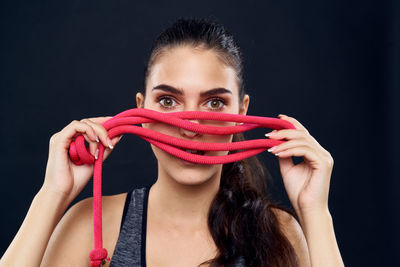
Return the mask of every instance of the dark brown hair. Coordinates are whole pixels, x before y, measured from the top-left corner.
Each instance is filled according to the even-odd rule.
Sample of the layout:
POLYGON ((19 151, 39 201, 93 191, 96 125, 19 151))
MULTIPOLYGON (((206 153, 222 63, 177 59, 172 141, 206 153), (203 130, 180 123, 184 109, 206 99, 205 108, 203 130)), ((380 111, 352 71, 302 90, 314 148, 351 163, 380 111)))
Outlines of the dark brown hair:
MULTIPOLYGON (((279 222, 273 208, 279 208, 295 216, 291 210, 281 207, 272 201, 266 185, 266 179, 271 179, 269 172, 261 163, 255 155, 244 160, 223 165, 220 187, 211 205, 208 216, 208 227, 219 252, 216 258, 208 260, 200 265, 208 263, 212 266, 232 266, 241 256, 245 261, 246 266, 298 266, 298 260, 294 250, 289 241, 282 232, 279 222)), ((243 98, 245 94, 243 72, 243 61, 241 52, 232 35, 215 19, 179 18, 175 23, 160 34, 155 41, 150 51, 144 70, 142 93, 145 97, 146 84, 148 76, 154 63, 160 56, 171 48, 183 45, 189 45, 196 48, 208 49, 216 52, 219 58, 226 64, 235 69, 239 90, 240 106, 243 102, 243 98)), ((245 140, 244 134, 233 134, 233 142, 245 140)), ((239 152, 230 150, 229 154, 239 152)))

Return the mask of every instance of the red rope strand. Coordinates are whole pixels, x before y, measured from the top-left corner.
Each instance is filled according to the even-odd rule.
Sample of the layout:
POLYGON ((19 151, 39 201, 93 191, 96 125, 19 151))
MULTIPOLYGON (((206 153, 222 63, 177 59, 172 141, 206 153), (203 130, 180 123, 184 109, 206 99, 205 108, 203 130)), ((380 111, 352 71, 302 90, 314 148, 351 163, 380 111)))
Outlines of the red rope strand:
MULTIPOLYGON (((204 134, 227 135, 243 132, 257 128, 269 128, 278 130, 283 129, 296 129, 291 123, 282 119, 266 117, 214 112, 190 111, 161 113, 153 110, 141 108, 135 108, 121 112, 102 124, 107 131, 111 139, 122 134, 129 133, 134 134, 163 150, 181 159, 191 162, 201 164, 223 164, 241 160, 253 156, 262 152, 285 141, 269 139, 260 139, 226 143, 212 143, 191 141, 177 138, 170 136, 148 129, 133 124, 160 122, 195 132, 204 134), (232 154, 217 156, 208 156, 193 154, 180 149, 190 149, 208 151, 225 151, 244 150, 232 154), (241 125, 224 127, 220 126, 212 126, 186 121, 187 119, 194 120, 208 120, 243 123, 241 125)), ((97 267, 101 265, 107 257, 107 250, 103 248, 102 235, 102 217, 101 188, 103 156, 105 148, 100 141, 99 146, 99 152, 97 161, 90 153, 85 145, 84 139, 83 135, 78 135, 70 145, 69 154, 71 159, 76 165, 89 164, 94 164, 93 183, 93 217, 94 239, 94 248, 90 253, 91 267, 97 267)))

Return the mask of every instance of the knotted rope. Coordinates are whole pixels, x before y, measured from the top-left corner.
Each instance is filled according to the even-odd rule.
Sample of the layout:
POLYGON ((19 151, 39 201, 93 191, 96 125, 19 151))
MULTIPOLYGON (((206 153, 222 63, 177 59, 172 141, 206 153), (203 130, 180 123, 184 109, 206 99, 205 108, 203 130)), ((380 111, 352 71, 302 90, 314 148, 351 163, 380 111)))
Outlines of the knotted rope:
MULTIPOLYGON (((135 108, 121 112, 102 124, 111 139, 125 133, 130 133, 138 136, 159 148, 181 159, 198 164, 223 164, 241 160, 258 154, 273 146, 278 145, 286 141, 270 139, 259 139, 225 143, 212 143, 191 141, 177 138, 135 125, 135 124, 161 122, 185 129, 190 131, 204 134, 227 135, 244 132, 255 128, 288 129, 296 129, 290 122, 276 118, 214 112, 192 111, 173 112, 163 113, 143 108, 135 108), (217 156, 208 156, 189 153, 180 149, 188 149, 208 151, 225 151, 244 150, 232 154, 217 156), (188 121, 185 120, 210 120, 243 123, 239 125, 226 127, 205 125, 188 121)), ((91 267, 99 267, 107 257, 107 250, 103 248, 102 235, 102 218, 101 185, 103 156, 105 148, 100 141, 98 148, 99 152, 97 161, 85 145, 84 135, 79 135, 71 142, 69 152, 70 158, 76 165, 89 164, 94 164, 93 183, 93 215, 94 237, 94 248, 90 253, 91 267)))

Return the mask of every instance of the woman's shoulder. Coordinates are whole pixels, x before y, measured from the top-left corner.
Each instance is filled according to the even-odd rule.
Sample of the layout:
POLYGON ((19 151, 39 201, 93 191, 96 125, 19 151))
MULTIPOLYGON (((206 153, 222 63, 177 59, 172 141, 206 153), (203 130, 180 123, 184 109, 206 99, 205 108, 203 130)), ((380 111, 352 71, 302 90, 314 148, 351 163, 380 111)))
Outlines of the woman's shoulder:
MULTIPOLYGON (((122 215, 126 199, 127 199, 128 195, 136 192, 144 195, 145 190, 148 189, 148 186, 143 186, 139 187, 136 187, 127 192, 111 195, 102 195, 102 211, 103 221, 108 221, 114 218, 119 214, 122 215)), ((92 220, 93 201, 93 197, 88 197, 78 202, 69 209, 67 213, 78 214, 80 215, 75 217, 80 220, 84 219, 88 220, 88 219, 92 220)))
MULTIPOLYGON (((102 195, 102 215, 104 223, 103 228, 110 224, 106 223, 120 224, 126 200, 129 195, 133 193, 139 194, 143 198, 145 190, 149 188, 146 186, 134 188, 127 192, 111 195, 102 195)), ((88 197, 78 202, 69 209, 67 213, 70 213, 72 217, 78 220, 88 220, 92 221, 93 219, 92 215, 93 211, 93 197, 88 197)), ((92 227, 92 224, 89 224, 89 227, 92 227)))
MULTIPOLYGON (((88 197, 71 206, 63 216, 55 228, 46 249, 41 266, 62 266, 67 262, 72 266, 78 266, 87 264, 89 253, 93 247, 94 242, 93 227, 93 197, 88 197)), ((109 256, 113 254, 113 250, 118 239, 122 215, 126 198, 129 192, 121 193, 102 197, 103 247, 107 248, 109 256)))
MULTIPOLYGON (((106 229, 106 227, 114 225, 115 223, 119 224, 120 219, 118 215, 122 215, 123 210, 125 201, 127 196, 129 192, 120 193, 112 195, 102 196, 102 212, 103 228, 106 229)), ((64 216, 68 216, 72 222, 82 223, 88 221, 92 222, 93 218, 93 197, 88 197, 78 202, 70 208, 64 216)), ((84 225, 91 229, 93 227, 92 223, 84 224, 84 225)))
POLYGON ((272 207, 271 209, 278 220, 281 224, 281 225, 285 226, 289 225, 292 227, 297 227, 298 224, 296 218, 288 211, 283 208, 277 207, 272 207))
POLYGON ((303 230, 301 226, 297 220, 292 214, 285 210, 277 207, 273 207, 272 210, 276 216, 279 223, 280 228, 282 232, 289 241, 293 247, 297 255, 302 266, 310 266, 310 262, 308 248, 306 239, 303 230))
MULTIPOLYGON (((115 215, 116 212, 119 212, 120 209, 123 208, 125 200, 129 192, 126 192, 122 193, 111 195, 102 196, 102 210, 103 220, 107 218, 106 216, 110 216, 115 215)), ((93 197, 89 197, 75 204, 77 210, 78 209, 82 209, 86 211, 88 213, 92 214, 93 204, 93 197)), ((122 215, 122 211, 121 209, 121 213, 122 215)))
POLYGON ((304 237, 303 231, 298 221, 297 220, 291 213, 284 209, 277 207, 275 207, 271 208, 279 223, 280 228, 284 234, 288 237, 288 239, 300 238, 304 237))

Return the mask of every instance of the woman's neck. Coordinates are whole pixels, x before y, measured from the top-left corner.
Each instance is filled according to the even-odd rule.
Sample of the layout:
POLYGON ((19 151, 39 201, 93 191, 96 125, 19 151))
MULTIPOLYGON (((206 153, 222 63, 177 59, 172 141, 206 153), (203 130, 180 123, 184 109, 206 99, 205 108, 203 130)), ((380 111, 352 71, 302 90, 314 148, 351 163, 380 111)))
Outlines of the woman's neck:
POLYGON ((157 222, 182 230, 195 231, 202 231, 207 228, 208 216, 209 209, 212 202, 219 189, 221 172, 222 168, 213 177, 209 177, 204 183, 196 185, 185 185, 178 182, 160 169, 156 183, 150 188, 149 199, 149 211, 157 222))

